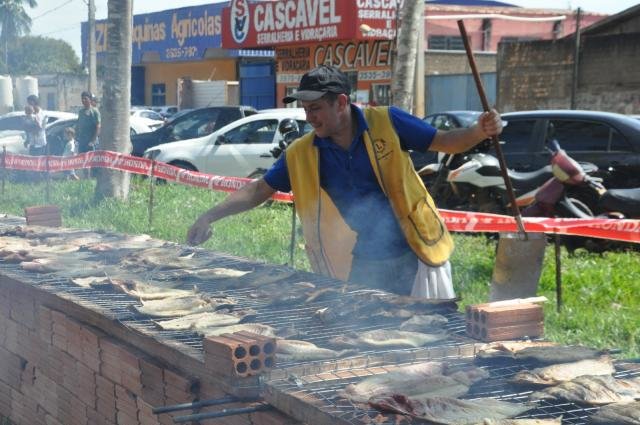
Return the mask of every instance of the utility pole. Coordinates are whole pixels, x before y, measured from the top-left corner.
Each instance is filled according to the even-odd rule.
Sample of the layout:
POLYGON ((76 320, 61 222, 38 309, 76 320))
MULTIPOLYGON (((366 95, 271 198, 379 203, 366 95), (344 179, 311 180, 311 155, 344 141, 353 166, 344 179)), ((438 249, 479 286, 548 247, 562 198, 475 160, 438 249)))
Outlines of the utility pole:
POLYGON ((575 32, 574 59, 572 77, 571 97, 570 104, 570 109, 576 109, 576 100, 578 84, 579 64, 580 43, 581 33, 581 8, 578 8, 576 14, 576 28, 575 32))
POLYGON ((96 63, 96 51, 95 28, 95 0, 88 0, 88 47, 87 62, 89 78, 88 85, 88 90, 95 95, 97 88, 96 63))

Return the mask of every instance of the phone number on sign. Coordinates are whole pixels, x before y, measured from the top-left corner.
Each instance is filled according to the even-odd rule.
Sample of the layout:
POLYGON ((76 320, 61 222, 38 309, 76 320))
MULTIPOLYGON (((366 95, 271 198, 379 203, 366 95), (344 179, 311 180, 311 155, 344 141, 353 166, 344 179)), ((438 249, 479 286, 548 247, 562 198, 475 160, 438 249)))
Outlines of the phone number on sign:
POLYGON ((191 58, 196 57, 198 52, 198 48, 194 46, 186 46, 179 48, 167 48, 165 52, 166 58, 172 59, 183 58, 191 58))

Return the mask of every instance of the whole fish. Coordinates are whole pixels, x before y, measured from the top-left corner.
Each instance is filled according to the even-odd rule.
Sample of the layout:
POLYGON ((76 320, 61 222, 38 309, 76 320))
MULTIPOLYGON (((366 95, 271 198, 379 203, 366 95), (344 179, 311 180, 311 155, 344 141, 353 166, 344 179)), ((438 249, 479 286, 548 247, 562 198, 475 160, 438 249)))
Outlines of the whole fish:
POLYGON ((256 316, 252 313, 247 311, 237 312, 236 311, 224 313, 219 311, 213 312, 208 311, 204 312, 191 314, 174 319, 157 321, 153 322, 160 328, 166 330, 188 330, 186 329, 196 330, 217 327, 223 327, 237 324, 256 316))
POLYGON ((181 316, 198 312, 213 311, 224 306, 234 305, 234 301, 230 298, 223 297, 217 298, 198 295, 169 299, 151 300, 147 301, 141 300, 142 306, 134 306, 134 309, 143 314, 155 317, 160 317, 181 316))
POLYGON ((463 400, 447 397, 407 397, 403 395, 394 395, 389 397, 375 398, 368 401, 371 406, 382 411, 389 411, 425 420, 432 424, 447 425, 475 425, 487 420, 499 420, 513 417, 531 409, 532 405, 517 403, 511 403, 493 399, 469 400, 463 400))
POLYGON ((218 336, 229 333, 229 334, 242 331, 252 332, 259 335, 273 337, 276 335, 275 330, 270 326, 258 323, 249 323, 245 324, 238 324, 227 326, 202 328, 195 331, 205 336, 218 336))
POLYGON ((278 360, 289 361, 308 361, 334 359, 355 353, 353 350, 348 350, 336 351, 329 349, 321 348, 310 342, 298 340, 294 340, 278 339, 276 347, 276 351, 278 360))
POLYGON ((182 298, 192 296, 198 292, 196 285, 191 289, 179 289, 168 287, 167 285, 157 284, 152 284, 129 279, 108 279, 108 282, 116 289, 128 295, 141 300, 159 300, 167 298, 182 298))
POLYGON ((640 401, 637 401, 629 403, 614 403, 601 407, 590 419, 589 424, 598 425, 640 425, 640 401))
POLYGON ((496 420, 486 419, 478 424, 476 425, 561 425, 562 421, 562 417, 557 418, 545 419, 506 419, 496 420))
POLYGON ((582 404, 597 405, 602 405, 619 402, 632 402, 637 399, 640 399, 640 377, 628 379, 617 379, 612 376, 608 375, 597 376, 585 375, 564 383, 535 392, 530 395, 530 400, 566 400, 582 404))
POLYGON ((362 347, 372 347, 376 348, 387 347, 396 347, 415 348, 420 347, 446 339, 448 337, 446 333, 436 333, 430 334, 406 331, 381 329, 363 332, 358 334, 354 333, 344 336, 334 337, 328 343, 337 347, 351 347, 355 348, 362 347))
POLYGON ((388 384, 379 386, 372 392, 370 386, 365 382, 368 378, 364 381, 344 391, 343 396, 349 399, 353 402, 365 403, 372 398, 382 398, 401 393, 406 396, 416 398, 441 396, 442 397, 458 397, 467 393, 469 386, 476 382, 489 376, 488 372, 479 368, 474 367, 469 369, 448 374, 446 370, 439 374, 438 373, 419 376, 419 380, 413 377, 400 376, 400 379, 391 385, 388 384))
POLYGON ((418 332, 425 332, 432 331, 435 329, 442 329, 448 322, 447 318, 439 314, 431 314, 429 315, 415 315, 402 323, 399 327, 400 330, 418 332))
POLYGON ((615 369, 610 358, 604 355, 602 358, 594 360, 590 359, 569 363, 562 363, 534 369, 530 371, 522 371, 517 373, 510 381, 517 384, 528 384, 548 386, 571 380, 583 375, 610 375, 614 373, 615 369))

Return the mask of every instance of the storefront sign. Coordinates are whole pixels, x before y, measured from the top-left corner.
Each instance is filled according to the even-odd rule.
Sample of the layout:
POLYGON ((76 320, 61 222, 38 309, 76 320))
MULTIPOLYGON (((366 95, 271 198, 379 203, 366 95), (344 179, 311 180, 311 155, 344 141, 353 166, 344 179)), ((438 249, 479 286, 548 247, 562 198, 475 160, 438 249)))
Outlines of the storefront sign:
MULTIPOLYGON (((176 9, 146 14, 135 15, 133 19, 132 36, 132 64, 141 64, 144 52, 156 52, 162 62, 198 60, 203 57, 207 48, 220 48, 222 40, 222 13, 227 3, 216 3, 207 5, 176 9)), ((107 50, 107 20, 96 21, 96 51, 98 55, 104 55, 107 50)), ((87 22, 82 22, 82 45, 83 55, 87 52, 86 44, 88 27, 87 22)))
POLYGON ((337 0, 286 0, 250 3, 246 0, 232 0, 229 7, 225 8, 223 12, 223 26, 225 30, 222 37, 222 47, 227 48, 273 46, 295 44, 343 39, 351 39, 356 38, 355 9, 353 1, 337 0))

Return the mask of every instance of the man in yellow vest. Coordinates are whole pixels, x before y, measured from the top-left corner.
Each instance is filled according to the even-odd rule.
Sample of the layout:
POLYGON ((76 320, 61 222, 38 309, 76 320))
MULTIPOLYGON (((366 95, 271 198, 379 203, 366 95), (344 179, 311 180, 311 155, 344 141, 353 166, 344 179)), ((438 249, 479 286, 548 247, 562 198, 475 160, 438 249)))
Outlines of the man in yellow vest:
POLYGON ((502 131, 501 119, 496 111, 483 113, 473 127, 448 131, 437 130, 418 118, 396 107, 372 107, 362 109, 350 103, 350 84, 346 75, 337 68, 321 65, 302 76, 297 92, 283 99, 285 103, 298 101, 305 110, 307 120, 314 130, 292 143, 262 179, 252 182, 200 216, 188 231, 187 240, 189 244, 200 244, 212 236, 210 224, 222 218, 259 206, 277 191, 293 192, 297 211, 301 220, 308 255, 314 272, 403 295, 417 294, 431 298, 452 298, 454 294, 450 281, 449 257, 453 249, 453 242, 430 196, 413 166, 407 150, 461 153, 478 143, 502 131), (427 288, 420 290, 420 278, 434 276, 446 282, 426 283, 427 288))

